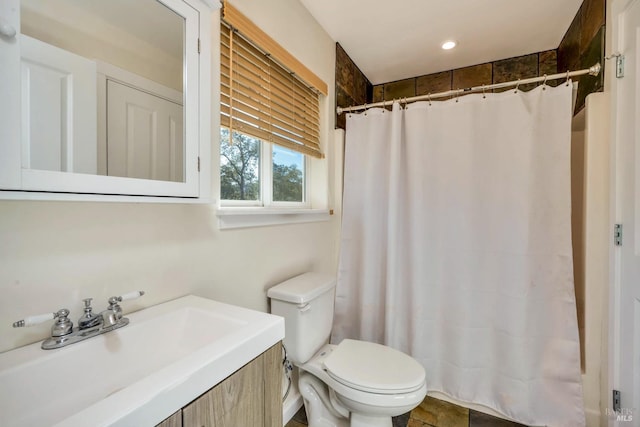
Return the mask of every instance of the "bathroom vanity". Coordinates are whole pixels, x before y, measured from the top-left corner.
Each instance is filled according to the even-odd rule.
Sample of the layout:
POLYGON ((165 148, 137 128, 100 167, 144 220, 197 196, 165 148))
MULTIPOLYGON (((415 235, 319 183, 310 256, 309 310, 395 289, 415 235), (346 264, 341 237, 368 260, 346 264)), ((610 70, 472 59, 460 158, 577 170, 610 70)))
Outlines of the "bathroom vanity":
POLYGON ((128 314, 129 325, 59 349, 44 350, 36 343, 0 354, 0 424, 4 427, 43 426, 69 427, 144 426, 282 426, 282 353, 280 341, 284 338, 284 318, 195 296, 186 296, 128 314))
POLYGON ((193 427, 208 426, 213 427, 236 426, 269 427, 279 427, 283 426, 282 411, 281 385, 282 377, 282 345, 278 343, 217 385, 171 416, 158 425, 158 427, 193 427))

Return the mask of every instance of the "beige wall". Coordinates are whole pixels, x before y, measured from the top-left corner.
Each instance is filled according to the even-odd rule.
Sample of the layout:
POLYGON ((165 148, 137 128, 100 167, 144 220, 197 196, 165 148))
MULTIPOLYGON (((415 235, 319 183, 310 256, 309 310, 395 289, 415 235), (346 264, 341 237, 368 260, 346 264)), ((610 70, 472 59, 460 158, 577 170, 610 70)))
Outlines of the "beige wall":
POLYGON ((124 303, 123 308, 129 311, 191 293, 264 311, 267 307, 265 288, 289 277, 310 270, 334 272, 335 268, 336 221, 229 231, 218 231, 213 210, 209 206, 193 205, 5 201, 0 203, 0 321, 0 351, 42 339, 47 334, 50 324, 24 329, 11 329, 10 324, 26 315, 70 308, 74 322, 81 313, 81 299, 93 296, 96 309, 105 309, 107 297, 132 290, 145 290, 148 294, 138 300, 124 303))
MULTIPOLYGON (((13 330, 10 323, 27 315, 52 311, 65 307, 71 310, 74 321, 81 315, 82 298, 93 297, 96 309, 104 309, 107 297, 132 290, 145 290, 148 294, 136 301, 125 302, 123 308, 127 312, 191 293, 264 311, 268 309, 265 288, 287 278, 312 269, 334 273, 336 269, 339 220, 337 214, 324 222, 222 231, 218 229, 214 208, 209 205, 188 205, 120 203, 0 201, 0 352, 46 338, 49 325, 13 330)), ((337 195, 333 151, 333 136, 334 114, 327 114, 333 107, 334 43, 296 0, 273 0, 267 3, 238 0, 238 8, 252 19, 312 70, 327 82, 331 93, 323 102, 322 142, 328 158, 313 170, 321 191, 315 192, 332 208, 337 195)), ((219 142, 214 131, 214 146, 219 142)))

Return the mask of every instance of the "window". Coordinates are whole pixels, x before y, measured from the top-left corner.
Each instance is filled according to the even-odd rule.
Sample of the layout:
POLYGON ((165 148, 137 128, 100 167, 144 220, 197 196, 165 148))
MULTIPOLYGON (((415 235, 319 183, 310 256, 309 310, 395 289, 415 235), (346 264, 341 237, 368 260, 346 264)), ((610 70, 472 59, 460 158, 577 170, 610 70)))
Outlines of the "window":
MULTIPOLYGON (((238 18, 239 13, 225 2, 223 14, 225 21, 230 22, 233 28, 224 21, 221 25, 221 108, 220 187, 222 203, 227 206, 269 206, 308 207, 310 157, 323 158, 319 143, 319 91, 298 78, 298 74, 283 66, 277 55, 268 53, 262 47, 262 41, 268 46, 274 46, 274 42, 252 24, 248 26, 246 17, 238 18), (259 40, 250 40, 244 36, 248 32, 259 40), (234 28, 236 18, 240 28, 234 28)), ((272 50, 283 50, 276 44, 272 50)))
POLYGON ((261 141, 251 137, 233 131, 233 144, 229 140, 229 128, 221 128, 220 166, 221 198, 224 200, 261 201, 261 170, 260 165, 261 141))
POLYGON ((305 155, 278 145, 268 144, 256 138, 233 130, 233 142, 229 143, 230 130, 225 127, 221 127, 220 168, 221 198, 226 205, 247 206, 306 206, 306 164, 307 160, 305 155))
POLYGON ((274 202, 305 202, 305 157, 304 155, 288 149, 274 145, 272 149, 272 198, 274 202))

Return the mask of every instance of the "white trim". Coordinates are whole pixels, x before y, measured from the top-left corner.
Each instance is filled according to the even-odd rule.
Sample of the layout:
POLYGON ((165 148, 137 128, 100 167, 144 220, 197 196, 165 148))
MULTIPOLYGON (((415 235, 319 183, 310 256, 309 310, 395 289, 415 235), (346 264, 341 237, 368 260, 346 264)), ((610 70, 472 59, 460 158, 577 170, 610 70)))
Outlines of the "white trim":
POLYGON ((114 202, 143 203, 166 203, 173 204, 177 203, 188 204, 206 204, 211 202, 204 198, 169 197, 147 196, 118 195, 100 194, 70 193, 15 191, 10 191, 0 190, 0 200, 46 201, 69 201, 78 202, 82 201, 95 202, 114 202))
POLYGON ((273 148, 272 143, 269 143, 263 140, 260 140, 261 147, 260 154, 260 178, 261 200, 264 207, 269 207, 272 202, 273 192, 273 148))
MULTIPOLYGON (((22 106, 21 73, 20 43, 18 37, 14 35, 14 38, 0 39, 0 62, 2 69, 2 83, 0 83, 0 90, 2 101, 0 105, 0 187, 19 188, 21 179, 21 131, 20 127, 22 106)), ((16 0, 2 0, 0 4, 0 15, 5 24, 11 26, 20 32, 20 2, 16 0)))
POLYGON ((108 63, 100 61, 95 61, 97 65, 97 70, 98 74, 103 74, 107 80, 111 80, 133 88, 170 101, 180 105, 184 105, 183 92, 181 92, 129 71, 108 63))
MULTIPOLYGON (((60 192, 71 193, 101 194, 155 196, 182 197, 198 197, 197 182, 186 183, 122 177, 106 176, 66 172, 62 173, 53 171, 22 169, 22 190, 27 191, 60 192)), ((8 187, 6 190, 15 190, 8 187)))
POLYGON ((212 50, 212 43, 217 43, 219 50, 219 41, 214 40, 219 36, 219 27, 215 25, 215 20, 212 21, 212 15, 219 17, 219 13, 215 13, 209 8, 220 9, 220 4, 215 0, 211 6, 208 1, 203 0, 205 5, 194 4, 199 13, 199 31, 200 49, 198 66, 199 76, 199 86, 197 118, 198 127, 196 136, 198 140, 200 169, 199 174, 199 197, 208 202, 212 199, 212 145, 215 141, 212 137, 212 129, 219 117, 219 98, 217 108, 212 108, 215 97, 213 92, 219 92, 219 84, 212 81, 212 73, 219 72, 219 54, 213 57, 212 50))
POLYGON ((289 396, 286 400, 283 405, 283 426, 285 426, 303 406, 303 400, 301 394, 295 389, 295 395, 291 395, 294 391, 292 389, 289 396))
POLYGON ((273 201, 270 203, 265 205, 265 208, 270 209, 311 209, 311 206, 306 202, 295 202, 277 201, 273 201))
POLYGON ((220 206, 223 208, 245 208, 249 207, 252 208, 263 208, 262 200, 220 200, 220 206))
POLYGON ((216 212, 220 230, 229 229, 257 227, 275 225, 328 221, 331 215, 329 209, 288 209, 250 208, 218 208, 216 212))
MULTIPOLYGON (((609 282, 608 321, 608 364, 607 369, 608 385, 601 397, 605 399, 601 406, 612 409, 611 390, 619 389, 620 379, 620 345, 621 341, 620 330, 620 266, 621 258, 619 248, 609 243, 609 282)), ((615 61, 605 61, 606 73, 605 90, 609 89, 611 93, 610 102, 611 109, 610 114, 610 139, 611 143, 610 158, 610 203, 609 230, 613 230, 613 225, 619 221, 621 213, 621 198, 619 194, 619 185, 618 150, 619 144, 618 130, 619 126, 618 113, 620 82, 615 76, 615 61)), ((619 52, 623 44, 623 13, 636 0, 613 0, 608 3, 612 9, 607 10, 607 48, 606 55, 611 55, 619 52)), ((614 419, 605 417, 609 427, 620 425, 614 419)))

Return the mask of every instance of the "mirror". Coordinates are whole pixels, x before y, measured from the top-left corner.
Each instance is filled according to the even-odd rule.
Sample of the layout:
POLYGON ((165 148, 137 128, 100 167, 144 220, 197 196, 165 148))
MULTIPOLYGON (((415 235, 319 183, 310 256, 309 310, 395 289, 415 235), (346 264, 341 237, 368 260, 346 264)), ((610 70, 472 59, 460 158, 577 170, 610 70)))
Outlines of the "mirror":
POLYGON ((22 94, 21 129, 22 169, 157 180, 162 181, 185 182, 185 76, 185 18, 157 0, 21 0, 20 34, 21 86, 22 94))

